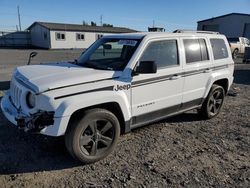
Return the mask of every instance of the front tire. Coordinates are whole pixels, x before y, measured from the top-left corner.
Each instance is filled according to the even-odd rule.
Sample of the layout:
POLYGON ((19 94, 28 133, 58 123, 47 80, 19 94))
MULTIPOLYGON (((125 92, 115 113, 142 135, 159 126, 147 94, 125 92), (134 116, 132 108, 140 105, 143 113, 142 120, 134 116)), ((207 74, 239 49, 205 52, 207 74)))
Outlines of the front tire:
POLYGON ((86 164, 95 162, 100 160, 104 158, 112 152, 117 144, 120 134, 120 125, 118 120, 114 114, 104 109, 92 109, 86 111, 83 116, 81 120, 72 120, 69 125, 69 127, 65 135, 65 144, 67 149, 72 156, 76 159, 86 164))
POLYGON ((199 110, 198 111, 201 116, 206 119, 210 119, 217 116, 219 113, 223 104, 225 96, 225 92, 224 88, 218 85, 214 84, 211 89, 208 96, 203 103, 201 109, 199 110))

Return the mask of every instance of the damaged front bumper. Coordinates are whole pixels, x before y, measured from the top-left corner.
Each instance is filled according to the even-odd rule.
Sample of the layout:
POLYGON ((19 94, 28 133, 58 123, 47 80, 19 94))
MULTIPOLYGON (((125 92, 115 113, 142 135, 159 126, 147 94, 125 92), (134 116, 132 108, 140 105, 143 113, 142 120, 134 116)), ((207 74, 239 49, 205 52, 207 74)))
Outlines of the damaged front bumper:
POLYGON ((54 124, 54 120, 53 118, 54 116, 54 112, 46 112, 40 111, 42 112, 38 112, 29 116, 22 116, 20 115, 15 118, 15 119, 17 123, 18 128, 22 129, 26 132, 39 132, 46 127, 54 124))
POLYGON ((39 111, 39 112, 32 114, 28 115, 24 114, 21 112, 19 112, 11 102, 7 93, 2 99, 1 102, 1 108, 3 113, 7 119, 19 128, 22 129, 27 132, 39 132, 49 126, 53 125, 54 123, 54 112, 39 111))

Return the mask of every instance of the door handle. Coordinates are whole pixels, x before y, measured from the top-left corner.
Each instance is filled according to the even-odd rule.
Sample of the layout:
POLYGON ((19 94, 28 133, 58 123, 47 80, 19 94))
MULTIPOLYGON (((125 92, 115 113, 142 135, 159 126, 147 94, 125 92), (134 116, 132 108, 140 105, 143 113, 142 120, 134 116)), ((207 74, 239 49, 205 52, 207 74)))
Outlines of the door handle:
POLYGON ((174 76, 170 77, 170 80, 176 80, 182 77, 179 75, 172 75, 174 76))
POLYGON ((203 73, 209 73, 213 70, 209 68, 208 68, 204 70, 203 73))

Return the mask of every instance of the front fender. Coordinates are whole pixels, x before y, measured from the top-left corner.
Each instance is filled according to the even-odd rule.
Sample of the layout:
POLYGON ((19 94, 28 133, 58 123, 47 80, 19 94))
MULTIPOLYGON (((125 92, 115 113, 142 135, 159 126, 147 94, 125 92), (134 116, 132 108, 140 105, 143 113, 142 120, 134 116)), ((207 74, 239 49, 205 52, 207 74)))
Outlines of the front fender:
POLYGON ((124 118, 125 121, 130 119, 131 117, 130 105, 129 100, 125 92, 121 91, 116 92, 114 91, 104 91, 102 92, 98 91, 100 92, 78 95, 66 98, 60 99, 62 101, 61 103, 55 112, 55 123, 53 126, 49 126, 40 132, 47 135, 56 136, 60 136, 65 134, 71 115, 78 110, 92 106, 98 105, 111 102, 115 102, 118 103, 122 111, 124 118))

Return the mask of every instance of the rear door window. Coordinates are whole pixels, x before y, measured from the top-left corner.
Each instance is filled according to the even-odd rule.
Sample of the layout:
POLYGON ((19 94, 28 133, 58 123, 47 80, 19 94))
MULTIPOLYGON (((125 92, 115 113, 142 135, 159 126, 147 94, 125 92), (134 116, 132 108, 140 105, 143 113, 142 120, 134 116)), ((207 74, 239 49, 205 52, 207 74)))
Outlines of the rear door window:
POLYGON ((224 40, 222 39, 210 39, 211 44, 214 57, 215 60, 224 59, 224 58, 228 58, 228 51, 224 40))
POLYGON ((206 43, 205 39, 184 39, 183 41, 184 43, 186 59, 186 63, 191 63, 204 61, 209 60, 209 57, 206 43))
POLYGON ((209 57, 206 43, 204 39, 199 39, 200 46, 201 50, 202 61, 209 60, 209 57))

